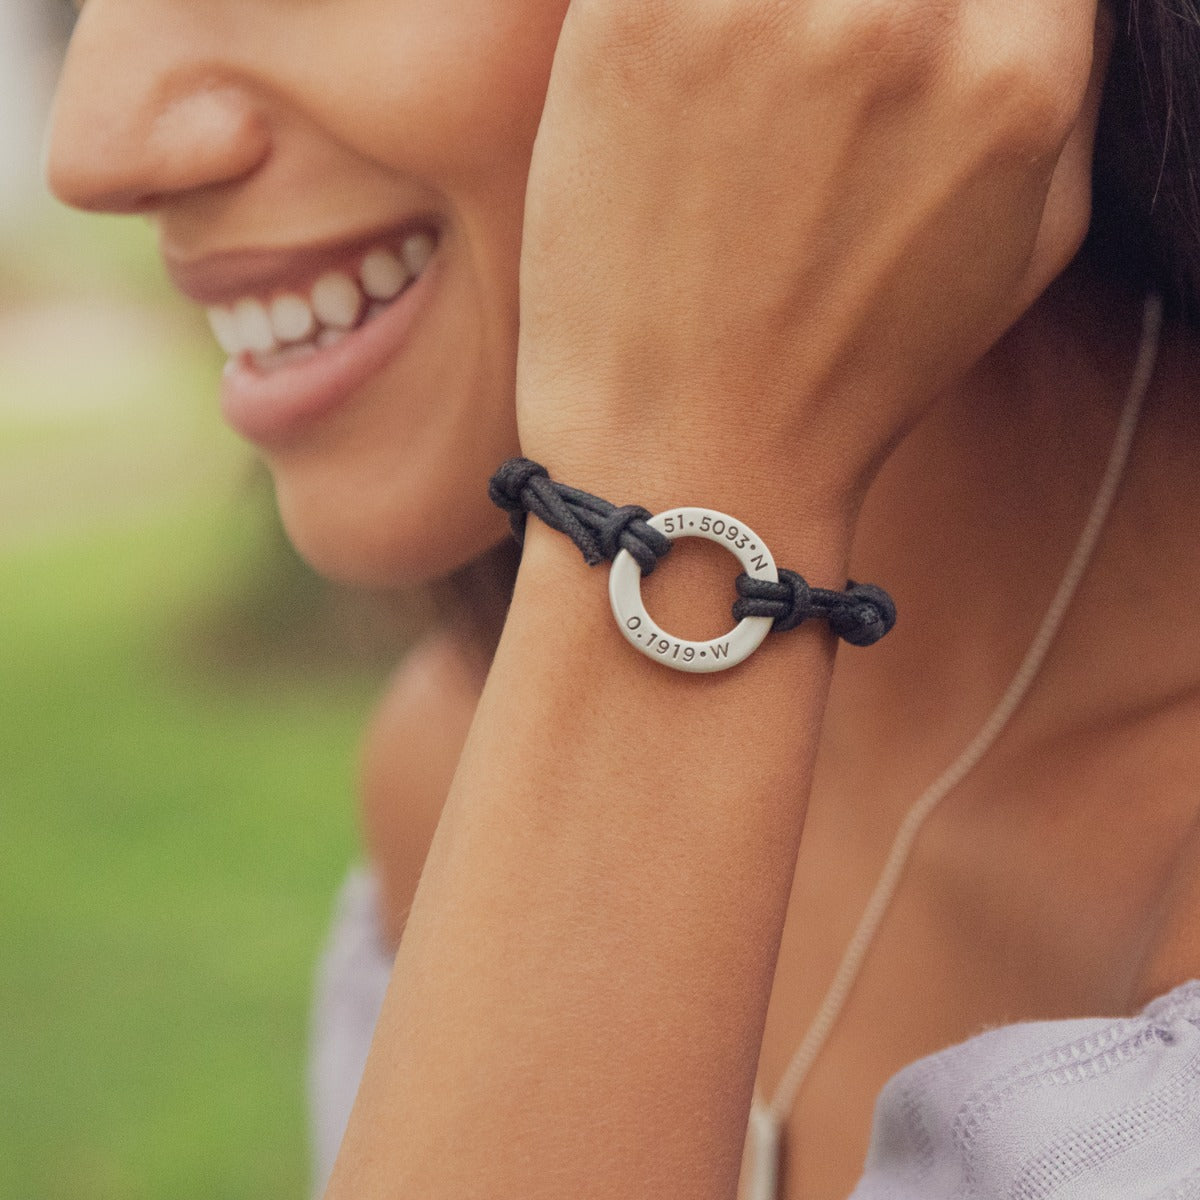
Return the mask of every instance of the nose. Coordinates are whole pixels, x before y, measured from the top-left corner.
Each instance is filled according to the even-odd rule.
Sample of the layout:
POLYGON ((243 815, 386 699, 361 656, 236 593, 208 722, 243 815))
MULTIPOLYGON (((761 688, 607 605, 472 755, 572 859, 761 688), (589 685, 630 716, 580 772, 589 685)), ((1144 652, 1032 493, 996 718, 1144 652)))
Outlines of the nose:
POLYGON ((269 126, 259 98, 243 77, 221 65, 215 31, 203 28, 203 9, 192 0, 90 0, 79 18, 58 87, 48 137, 45 171, 50 190, 65 203, 82 209, 126 213, 155 211, 181 196, 233 183, 253 172, 270 154, 269 126))

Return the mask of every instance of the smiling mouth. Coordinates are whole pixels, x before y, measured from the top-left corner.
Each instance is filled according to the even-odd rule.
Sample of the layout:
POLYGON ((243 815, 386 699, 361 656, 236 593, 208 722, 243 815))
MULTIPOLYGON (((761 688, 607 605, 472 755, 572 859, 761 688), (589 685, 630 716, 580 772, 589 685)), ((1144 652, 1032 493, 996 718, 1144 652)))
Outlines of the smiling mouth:
POLYGON ((436 250, 436 239, 430 231, 416 231, 389 243, 385 241, 366 248, 356 262, 322 272, 307 287, 242 296, 229 304, 207 307, 208 317, 216 339, 232 363, 250 366, 265 374, 316 355, 386 313, 421 276, 436 250))

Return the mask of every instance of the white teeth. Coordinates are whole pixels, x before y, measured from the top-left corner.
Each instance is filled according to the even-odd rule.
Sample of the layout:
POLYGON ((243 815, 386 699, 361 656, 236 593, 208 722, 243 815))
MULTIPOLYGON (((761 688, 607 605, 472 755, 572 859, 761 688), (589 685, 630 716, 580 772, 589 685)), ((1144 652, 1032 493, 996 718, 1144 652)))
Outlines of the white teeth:
POLYGON ((275 298, 270 307, 270 320, 275 335, 280 342, 300 342, 310 338, 316 327, 316 318, 309 304, 298 295, 287 293, 275 298))
POLYGON ((398 295, 408 281, 409 275, 404 265, 396 255, 385 249, 377 249, 372 251, 364 258, 360 268, 359 276, 363 290, 369 298, 379 301, 388 301, 398 295))
POLYGON ((329 270, 316 279, 307 297, 294 292, 280 293, 268 302, 247 296, 231 306, 214 306, 206 310, 215 338, 233 363, 247 351, 261 370, 270 370, 313 354, 317 349, 333 345, 362 322, 374 319, 427 267, 436 247, 435 239, 429 233, 415 233, 405 238, 398 251, 381 246, 373 248, 362 258, 356 277, 343 270, 329 270))
POLYGON ((432 256, 435 246, 434 238, 425 232, 411 235, 405 239, 402 249, 403 260, 411 276, 419 276, 426 266, 432 256))
POLYGON ((321 276, 312 287, 311 294, 312 309, 323 324, 339 329, 348 329, 354 326, 360 316, 364 302, 363 292, 350 276, 340 271, 331 271, 321 276))
POLYGON ((309 342, 305 344, 286 346, 279 350, 268 354, 261 355, 257 354, 253 355, 253 360, 257 368, 263 371, 269 371, 299 360, 310 357, 317 353, 317 346, 309 342))
POLYGON ((208 319, 215 337, 222 350, 231 358, 241 353, 242 345, 238 332, 237 322, 229 309, 220 307, 207 308, 208 319))
POLYGON ((240 348, 260 353, 266 353, 276 348, 277 344, 265 306, 255 299, 243 299, 236 304, 233 311, 240 348))

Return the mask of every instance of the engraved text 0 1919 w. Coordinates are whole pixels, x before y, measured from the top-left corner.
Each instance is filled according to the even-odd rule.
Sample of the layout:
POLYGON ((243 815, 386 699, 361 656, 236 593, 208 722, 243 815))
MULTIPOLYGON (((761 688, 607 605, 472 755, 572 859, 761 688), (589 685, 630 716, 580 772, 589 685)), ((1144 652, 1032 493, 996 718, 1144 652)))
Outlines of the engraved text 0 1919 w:
MULTIPOLYGON (((635 559, 624 549, 615 558, 610 572, 609 587, 610 598, 619 628, 630 644, 649 657, 675 669, 695 673, 708 673, 727 669, 741 663, 760 645, 774 622, 768 617, 745 617, 729 633, 705 642, 687 641, 664 632, 649 615, 641 598, 641 574, 635 559)), ((697 507, 680 507, 657 514, 647 522, 673 540, 682 537, 702 537, 725 547, 738 558, 744 571, 755 578, 778 581, 778 574, 772 555, 752 529, 724 513, 697 507)))

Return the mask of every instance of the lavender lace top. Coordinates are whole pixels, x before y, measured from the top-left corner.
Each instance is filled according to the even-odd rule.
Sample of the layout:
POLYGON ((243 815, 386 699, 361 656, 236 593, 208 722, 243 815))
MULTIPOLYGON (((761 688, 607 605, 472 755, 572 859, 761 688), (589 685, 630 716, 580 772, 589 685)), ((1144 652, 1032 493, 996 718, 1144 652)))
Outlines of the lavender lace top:
MULTIPOLYGON (((1136 1017, 1029 1022, 996 1028, 907 1066, 886 1083, 877 1102, 869 1151, 862 1179, 848 1200, 1200 1200, 1200 981, 1188 982, 1152 1002, 1136 1017)), ((376 882, 359 870, 347 878, 318 975, 310 1064, 310 1101, 314 1136, 316 1196, 323 1193, 354 1099, 392 965, 380 935, 376 882)))

